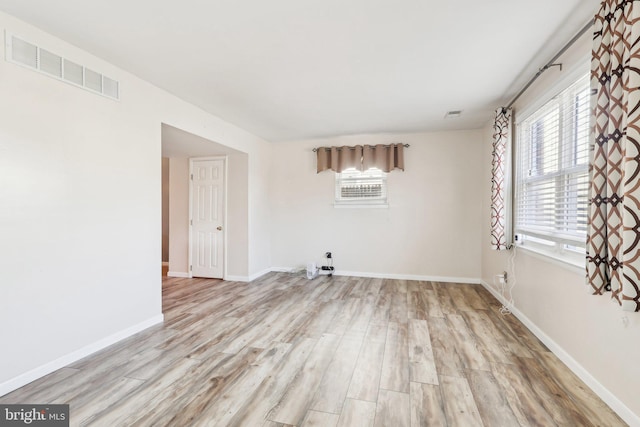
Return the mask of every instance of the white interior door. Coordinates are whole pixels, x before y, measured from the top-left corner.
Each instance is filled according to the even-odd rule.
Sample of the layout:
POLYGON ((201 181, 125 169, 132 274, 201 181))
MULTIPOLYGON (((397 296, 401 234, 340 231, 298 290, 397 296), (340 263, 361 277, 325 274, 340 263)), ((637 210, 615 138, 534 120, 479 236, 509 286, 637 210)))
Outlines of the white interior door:
POLYGON ((224 278, 224 244, 225 182, 225 163, 224 159, 192 159, 191 164, 191 234, 190 238, 191 252, 191 273, 192 277, 224 278))

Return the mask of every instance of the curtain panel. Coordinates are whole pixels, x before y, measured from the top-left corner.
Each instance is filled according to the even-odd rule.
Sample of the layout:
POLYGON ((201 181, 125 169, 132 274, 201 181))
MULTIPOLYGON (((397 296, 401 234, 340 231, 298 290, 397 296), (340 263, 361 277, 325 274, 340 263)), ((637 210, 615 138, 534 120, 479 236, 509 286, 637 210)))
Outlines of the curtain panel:
POLYGON ((495 250, 502 250, 509 249, 510 242, 507 241, 508 236, 507 229, 508 224, 506 218, 507 208, 505 197, 508 177, 507 172, 508 161, 507 156, 509 146, 510 146, 512 127, 511 121, 512 117, 512 109, 497 108, 495 118, 492 150, 491 195, 491 222, 490 226, 491 248, 495 250))
POLYGON ((317 163, 317 173, 327 170, 332 170, 335 172, 340 173, 349 168, 354 168, 361 171, 374 167, 388 173, 396 168, 404 170, 404 145, 399 143, 387 145, 380 144, 376 145, 363 145, 335 147, 320 147, 316 149, 317 163))
POLYGON ((640 59, 640 1, 604 0, 595 19, 591 74, 593 120, 589 169, 590 177, 587 248, 587 281, 593 294, 599 295, 610 292, 612 298, 620 304, 625 311, 640 311, 640 59))

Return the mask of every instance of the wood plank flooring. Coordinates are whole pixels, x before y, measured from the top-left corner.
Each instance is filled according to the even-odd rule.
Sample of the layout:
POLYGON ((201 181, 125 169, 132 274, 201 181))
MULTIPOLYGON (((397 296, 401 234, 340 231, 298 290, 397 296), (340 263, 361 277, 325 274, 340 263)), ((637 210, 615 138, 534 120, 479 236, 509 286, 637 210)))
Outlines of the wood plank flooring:
POLYGON ((271 273, 251 283, 225 282, 219 280, 163 278, 164 325, 156 326, 51 374, 0 398, 0 403, 69 403, 72 426, 412 426, 622 426, 627 425, 515 318, 499 314, 499 303, 479 285, 326 276, 311 280, 294 274, 271 273))

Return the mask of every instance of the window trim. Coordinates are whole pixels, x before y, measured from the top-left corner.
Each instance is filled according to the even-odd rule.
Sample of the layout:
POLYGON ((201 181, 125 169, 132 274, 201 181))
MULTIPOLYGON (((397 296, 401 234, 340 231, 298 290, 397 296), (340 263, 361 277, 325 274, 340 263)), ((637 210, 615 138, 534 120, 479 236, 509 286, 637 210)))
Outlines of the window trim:
POLYGON ((550 251, 545 248, 538 247, 537 245, 522 245, 519 238, 516 243, 518 252, 523 252, 535 258, 552 263, 575 272, 584 273, 585 269, 584 255, 579 257, 569 256, 566 254, 550 251))

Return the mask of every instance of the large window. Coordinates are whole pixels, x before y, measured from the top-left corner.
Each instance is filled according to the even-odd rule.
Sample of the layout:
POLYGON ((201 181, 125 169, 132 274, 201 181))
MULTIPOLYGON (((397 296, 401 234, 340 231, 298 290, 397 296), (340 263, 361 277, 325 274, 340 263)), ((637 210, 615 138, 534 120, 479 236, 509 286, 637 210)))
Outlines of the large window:
POLYGON ((517 151, 516 182, 515 231, 522 246, 570 257, 583 254, 586 240, 588 173, 588 145, 590 116, 589 83, 588 76, 584 76, 520 122, 517 127, 518 137, 517 151))

